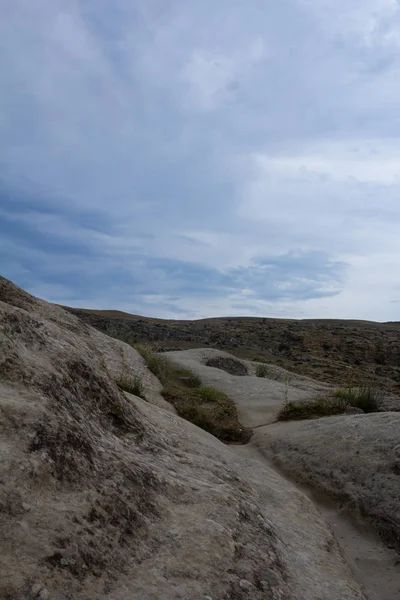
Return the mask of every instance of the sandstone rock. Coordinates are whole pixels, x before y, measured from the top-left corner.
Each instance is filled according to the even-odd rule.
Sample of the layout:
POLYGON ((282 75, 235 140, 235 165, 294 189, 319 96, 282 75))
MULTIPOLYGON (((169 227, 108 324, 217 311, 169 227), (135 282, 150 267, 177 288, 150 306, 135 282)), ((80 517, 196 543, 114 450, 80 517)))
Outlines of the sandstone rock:
POLYGON ((308 421, 275 424, 271 427, 258 430, 253 437, 254 444, 270 457, 274 457, 282 468, 300 482, 307 484, 339 500, 343 508, 372 524, 386 543, 400 551, 400 514, 399 507, 400 473, 398 449, 398 443, 400 432, 400 413, 395 412, 335 416, 308 421))
POLYGON ((275 421, 278 413, 286 401, 307 400, 323 396, 332 392, 332 386, 295 374, 273 365, 268 365, 268 378, 256 377, 256 371, 255 364, 248 361, 241 361, 247 368, 249 376, 235 376, 223 370, 209 366, 211 361, 225 361, 233 357, 227 353, 214 349, 191 349, 191 350, 168 352, 168 357, 184 368, 190 368, 207 385, 215 387, 225 392, 234 400, 237 406, 240 420, 246 427, 252 428, 275 421))
POLYGON ((273 471, 255 461, 242 458, 207 433, 180 419, 161 402, 160 387, 134 349, 93 330, 60 308, 35 299, 6 280, 0 278, 0 451, 0 598, 24 600, 31 594, 32 581, 44 581, 49 598, 60 600, 133 600, 185 600, 243 598, 281 600, 364 600, 364 594, 355 581, 332 534, 310 500, 273 471), (122 369, 141 374, 151 401, 162 407, 121 392, 114 381, 122 369), (266 593, 269 577, 274 583, 266 593), (242 585, 252 585, 250 594, 242 585))

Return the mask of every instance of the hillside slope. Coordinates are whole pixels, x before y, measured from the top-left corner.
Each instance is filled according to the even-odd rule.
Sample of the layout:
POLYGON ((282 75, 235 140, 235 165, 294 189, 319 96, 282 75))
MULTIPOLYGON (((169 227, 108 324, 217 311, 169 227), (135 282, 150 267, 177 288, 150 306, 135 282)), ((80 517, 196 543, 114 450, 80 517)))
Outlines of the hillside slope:
POLYGON ((365 596, 354 580, 335 538, 310 500, 267 467, 234 455, 231 449, 168 410, 151 404, 159 402, 159 388, 136 352, 85 325, 64 310, 33 298, 2 277, 0 281, 0 495, 0 598, 7 600, 133 600, 200 600, 362 600, 365 596), (119 373, 128 368, 141 370, 151 403, 121 392, 115 382, 119 373))
POLYGON ((295 320, 239 317, 207 319, 197 321, 152 319, 113 311, 96 311, 68 308, 71 312, 87 323, 111 335, 115 335, 133 342, 152 342, 164 350, 182 350, 190 348, 209 347, 224 349, 242 358, 265 361, 322 381, 340 384, 349 378, 362 382, 367 380, 395 393, 400 390, 400 323, 377 323, 366 321, 326 320, 295 320))

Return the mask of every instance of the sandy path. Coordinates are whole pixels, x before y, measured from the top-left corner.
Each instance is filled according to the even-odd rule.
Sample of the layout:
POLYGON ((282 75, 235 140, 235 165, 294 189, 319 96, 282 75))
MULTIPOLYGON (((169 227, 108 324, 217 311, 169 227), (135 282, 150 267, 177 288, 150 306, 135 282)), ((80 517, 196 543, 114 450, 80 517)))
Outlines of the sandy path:
POLYGON ((232 451, 265 464, 276 471, 311 498, 333 531, 345 554, 348 562, 353 570, 355 579, 364 587, 369 600, 400 600, 400 558, 397 553, 385 547, 375 535, 352 522, 348 517, 340 513, 335 506, 326 499, 319 498, 309 490, 292 481, 273 464, 269 459, 265 457, 255 445, 251 442, 244 446, 232 446, 232 451))
MULTIPOLYGON (((291 379, 287 384, 281 381, 257 378, 251 372, 252 366, 249 361, 241 361, 249 366, 250 376, 233 376, 220 369, 206 366, 204 361, 211 356, 230 356, 217 350, 202 349, 168 353, 169 356, 183 366, 191 369, 199 376, 204 384, 213 386, 226 392, 236 403, 241 422, 256 431, 251 442, 244 446, 235 445, 231 447, 233 452, 257 461, 271 468, 304 493, 313 501, 331 528, 341 546, 358 582, 363 585, 369 600, 400 600, 400 557, 396 552, 388 548, 372 533, 354 522, 348 517, 340 512, 333 502, 316 494, 281 472, 272 461, 262 441, 263 432, 273 432, 277 414, 285 399, 294 400, 308 399, 325 393, 330 387, 310 379, 289 374, 291 379)), ((290 436, 291 429, 296 429, 296 422, 281 424, 286 429, 281 435, 290 436)))

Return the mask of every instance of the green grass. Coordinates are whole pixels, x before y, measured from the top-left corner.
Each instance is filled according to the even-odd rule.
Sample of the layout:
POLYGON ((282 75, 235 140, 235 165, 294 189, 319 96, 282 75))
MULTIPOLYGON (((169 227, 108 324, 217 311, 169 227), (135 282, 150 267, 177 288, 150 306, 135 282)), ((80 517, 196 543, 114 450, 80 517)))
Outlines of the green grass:
POLYGON ((137 346, 136 348, 146 361, 151 372, 159 379, 163 386, 163 397, 175 407, 179 415, 222 440, 228 442, 241 442, 248 441, 251 433, 241 425, 239 421, 235 404, 227 395, 213 388, 202 386, 201 381, 191 370, 178 367, 163 354, 156 354, 149 346, 137 346))
MULTIPOLYGON (((200 427, 225 442, 247 442, 251 436, 251 432, 240 424, 235 403, 225 394, 213 388, 202 386, 200 378, 189 369, 185 369, 177 366, 165 354, 157 353, 150 345, 130 344, 138 351, 145 360, 149 369, 159 380, 163 386, 163 397, 172 404, 180 416, 200 427)), ((138 381, 132 381, 132 378, 121 377, 117 383, 120 388, 133 394, 143 397, 143 390, 138 381)), ((114 333, 114 337, 129 343, 128 339, 114 333)))
POLYGON ((134 345, 135 348, 145 360, 149 369, 160 381, 164 385, 179 378, 178 371, 183 375, 190 372, 185 370, 176 368, 168 358, 162 354, 158 354, 148 345, 134 345))
POLYGON ((371 386, 366 385, 361 387, 348 387, 337 390, 335 394, 336 398, 344 400, 347 404, 361 409, 366 413, 376 412, 379 410, 380 402, 380 395, 377 389, 371 386))
POLYGON ((201 386, 193 388, 184 388, 179 384, 170 384, 164 388, 164 397, 175 406, 177 412, 180 416, 193 423, 224 441, 231 442, 243 442, 249 439, 249 432, 243 428, 239 422, 236 407, 233 401, 225 394, 213 388, 201 386))
POLYGON ((268 365, 264 364, 258 364, 256 367, 256 376, 258 377, 265 378, 269 376, 269 369, 268 365))
POLYGON ((215 389, 216 388, 201 386, 197 386, 199 387, 194 388, 193 392, 198 400, 207 403, 214 404, 229 403, 230 401, 228 397, 225 393, 215 389))
POLYGON ((341 414, 345 412, 347 405, 346 400, 336 397, 334 398, 322 398, 311 401, 296 401, 286 402, 278 415, 278 420, 285 420, 308 419, 341 414))
POLYGON ((117 385, 120 389, 129 393, 137 396, 143 399, 145 399, 144 389, 141 377, 136 375, 134 376, 125 375, 121 375, 121 377, 116 381, 117 385))
POLYGON ((223 441, 230 442, 240 442, 247 441, 250 436, 248 431, 243 428, 236 422, 235 415, 235 408, 228 405, 207 405, 197 403, 195 399, 178 404, 177 408, 178 414, 182 417, 200 427, 223 441))
POLYGON ((174 381, 178 380, 182 386, 189 388, 196 388, 201 386, 201 381, 199 377, 194 374, 191 370, 180 368, 174 367, 172 372, 174 381))
POLYGON ((360 387, 349 387, 340 389, 335 392, 334 397, 322 398, 311 401, 294 401, 290 402, 286 401, 278 416, 278 420, 308 419, 346 413, 346 407, 352 406, 360 409, 365 413, 378 412, 380 404, 380 397, 379 392, 374 388, 368 385, 360 387))
POLYGON ((135 348, 145 360, 149 369, 159 380, 164 386, 174 382, 179 382, 183 387, 192 388, 197 387, 201 385, 201 380, 191 370, 178 367, 169 360, 168 357, 162 354, 157 354, 150 346, 142 345, 137 345, 135 348))

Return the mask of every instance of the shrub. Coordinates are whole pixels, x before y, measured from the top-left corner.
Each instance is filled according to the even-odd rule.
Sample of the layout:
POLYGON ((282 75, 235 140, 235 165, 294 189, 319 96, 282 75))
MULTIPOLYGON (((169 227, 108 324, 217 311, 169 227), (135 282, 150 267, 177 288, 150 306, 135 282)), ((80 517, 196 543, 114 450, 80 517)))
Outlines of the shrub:
POLYGON ((268 377, 269 373, 269 369, 267 365, 265 364, 258 364, 256 367, 256 376, 259 377, 264 378, 268 377))
POLYGON ((165 383, 172 379, 173 379, 173 373, 174 367, 172 363, 164 356, 156 353, 150 346, 146 345, 138 345, 134 347, 141 355, 145 360, 149 369, 161 382, 161 383, 165 383))
POLYGON ((201 382, 200 378, 191 371, 192 370, 182 368, 178 368, 172 365, 172 372, 173 378, 178 380, 184 386, 188 388, 196 388, 201 386, 201 382))
POLYGON ((201 386, 194 388, 184 388, 179 382, 171 383, 164 387, 163 395, 176 409, 180 416, 188 420, 224 441, 238 442, 248 441, 251 432, 242 427, 238 419, 236 406, 232 400, 224 393, 213 388, 201 386))
POLYGON ((149 369, 160 381, 163 385, 167 385, 173 382, 179 382, 183 387, 192 388, 200 386, 201 382, 200 378, 194 374, 191 370, 178 367, 166 356, 155 353, 149 346, 137 346, 136 348, 145 360, 149 369))
POLYGON ((223 441, 230 442, 242 442, 247 441, 250 437, 250 432, 244 429, 237 420, 236 410, 235 406, 228 403, 214 404, 199 403, 196 398, 192 398, 183 402, 176 404, 177 411, 180 416, 200 427, 223 441))
POLYGON ((366 413, 375 412, 379 411, 380 401, 380 394, 374 387, 366 385, 361 387, 350 387, 337 390, 335 394, 336 398, 344 400, 348 405, 353 406, 362 410, 366 413))
POLYGON ((117 380, 117 384, 120 389, 143 399, 145 399, 144 389, 141 377, 137 375, 133 376, 125 375, 121 375, 121 377, 117 380))
POLYGON ((231 402, 227 395, 223 392, 215 389, 215 388, 201 386, 194 389, 194 394, 196 398, 203 402, 207 402, 212 404, 216 404, 227 403, 231 402))
POLYGON ((278 420, 305 419, 341 414, 345 413, 348 406, 352 406, 361 409, 364 413, 376 412, 379 410, 380 402, 380 396, 377 390, 370 386, 365 386, 357 388, 353 387, 343 388, 336 391, 333 398, 322 398, 307 402, 301 401, 294 401, 290 402, 286 401, 278 416, 278 420))
POLYGON ((294 401, 286 402, 278 415, 278 420, 285 420, 308 419, 326 416, 341 414, 345 412, 347 406, 347 402, 340 398, 336 397, 334 398, 322 398, 311 401, 294 401))

